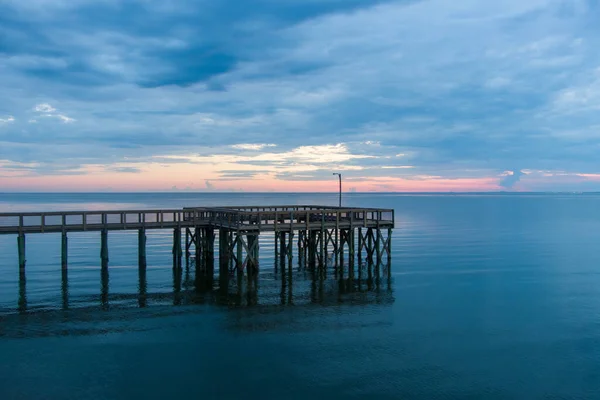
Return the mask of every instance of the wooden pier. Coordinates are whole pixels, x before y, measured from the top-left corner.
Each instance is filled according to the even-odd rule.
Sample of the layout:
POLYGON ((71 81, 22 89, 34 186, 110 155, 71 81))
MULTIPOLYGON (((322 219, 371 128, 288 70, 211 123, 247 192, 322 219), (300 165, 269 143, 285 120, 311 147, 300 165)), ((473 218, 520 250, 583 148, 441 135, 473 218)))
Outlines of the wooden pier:
POLYGON ((220 278, 235 273, 239 279, 243 276, 256 277, 259 271, 259 238, 261 233, 273 231, 276 259, 283 268, 287 264, 291 266, 295 247, 299 258, 309 267, 323 269, 330 266, 343 270, 346 265, 352 272, 356 261, 380 265, 391 259, 391 240, 394 223, 394 209, 332 207, 295 205, 289 206, 210 207, 197 207, 177 209, 88 211, 25 213, 0 213, 0 234, 17 236, 17 244, 20 278, 24 280, 26 269, 26 235, 52 232, 61 234, 61 257, 64 281, 68 266, 68 234, 72 232, 96 231, 100 233, 101 250, 100 255, 103 283, 108 281, 109 244, 109 231, 138 230, 138 262, 140 270, 140 278, 145 280, 146 258, 146 231, 153 229, 173 229, 173 266, 175 270, 181 269, 183 257, 195 263, 196 276, 213 277, 215 264, 219 267, 220 278), (218 263, 215 259, 215 242, 218 243, 218 263))

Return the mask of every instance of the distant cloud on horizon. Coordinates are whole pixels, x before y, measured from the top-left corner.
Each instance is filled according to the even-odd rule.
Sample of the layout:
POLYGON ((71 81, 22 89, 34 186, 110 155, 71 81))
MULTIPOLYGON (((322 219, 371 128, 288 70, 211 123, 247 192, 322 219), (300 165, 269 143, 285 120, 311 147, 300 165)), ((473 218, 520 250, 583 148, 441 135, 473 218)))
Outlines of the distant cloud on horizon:
POLYGON ((72 190, 110 187, 114 190, 170 190, 173 186, 190 190, 335 190, 331 171, 343 171, 345 182, 357 191, 600 190, 600 135, 600 54, 597 50, 600 3, 586 0, 503 0, 499 2, 426 0, 329 0, 324 2, 252 0, 244 3, 222 0, 208 7, 192 0, 73 1, 4 0, 0 7, 0 190, 72 190))

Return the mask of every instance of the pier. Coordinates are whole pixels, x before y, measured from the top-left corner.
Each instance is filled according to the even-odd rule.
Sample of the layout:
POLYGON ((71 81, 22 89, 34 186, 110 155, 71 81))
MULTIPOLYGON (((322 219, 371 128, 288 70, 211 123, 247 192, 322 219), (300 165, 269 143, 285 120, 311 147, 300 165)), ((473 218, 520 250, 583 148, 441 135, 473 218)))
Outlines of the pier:
POLYGON ((61 233, 61 262, 63 274, 63 286, 67 286, 68 254, 68 237, 70 233, 93 231, 99 232, 102 289, 102 302, 107 301, 108 289, 109 238, 110 231, 138 230, 138 262, 140 274, 140 288, 146 279, 146 231, 154 229, 169 229, 173 231, 173 261, 174 277, 181 276, 184 256, 187 266, 195 264, 197 284, 211 287, 215 275, 220 279, 220 286, 226 286, 230 275, 237 276, 239 284, 244 276, 250 285, 259 275, 260 233, 270 232, 269 237, 274 243, 276 270, 278 266, 285 272, 286 265, 291 269, 294 252, 299 257, 298 262, 316 271, 326 271, 331 266, 341 278, 346 270, 349 279, 353 278, 355 263, 378 266, 390 263, 392 230, 394 226, 394 209, 335 207, 295 205, 291 206, 207 207, 194 207, 178 209, 47 212, 0 213, 0 235, 16 235, 20 281, 24 287, 26 275, 26 236, 32 234, 61 233))

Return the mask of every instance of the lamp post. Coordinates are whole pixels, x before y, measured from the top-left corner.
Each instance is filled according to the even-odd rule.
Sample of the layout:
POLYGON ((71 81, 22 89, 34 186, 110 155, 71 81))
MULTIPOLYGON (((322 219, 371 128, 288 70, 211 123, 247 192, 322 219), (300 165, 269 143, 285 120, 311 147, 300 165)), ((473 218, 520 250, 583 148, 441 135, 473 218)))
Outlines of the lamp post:
POLYGON ((333 173, 333 175, 337 175, 339 179, 339 206, 341 209, 342 201, 342 174, 340 173, 333 173))

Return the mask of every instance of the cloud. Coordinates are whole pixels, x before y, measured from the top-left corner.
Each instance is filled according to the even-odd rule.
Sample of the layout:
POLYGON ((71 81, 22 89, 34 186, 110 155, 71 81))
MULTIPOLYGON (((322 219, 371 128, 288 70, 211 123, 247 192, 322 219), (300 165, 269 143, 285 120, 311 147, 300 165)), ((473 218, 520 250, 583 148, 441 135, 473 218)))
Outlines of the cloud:
POLYGON ((70 123, 75 122, 75 119, 71 118, 66 115, 62 114, 54 113, 57 109, 47 103, 42 103, 35 106, 33 110, 39 114, 34 118, 28 119, 28 123, 37 123, 39 118, 55 118, 59 120, 64 123, 70 123))
POLYGON ((4 118, 0 118, 0 124, 6 124, 14 122, 15 120, 13 116, 8 116, 4 118))
POLYGON ((49 104, 47 103, 43 103, 35 106, 34 109, 36 112, 45 113, 50 113, 56 111, 56 109, 49 104))
POLYGON ((76 120, 65 115, 59 114, 57 114, 56 117, 57 118, 61 120, 62 122, 67 123, 71 123, 75 121, 76 120))
POLYGON ((107 169, 110 171, 112 171, 120 173, 139 173, 143 171, 139 168, 133 167, 124 167, 112 166, 107 169))
POLYGON ((519 182, 521 177, 526 174, 524 174, 521 170, 516 170, 512 171, 507 171, 505 177, 500 181, 499 185, 505 188, 513 188, 515 184, 519 182))
POLYGON ((276 144, 236 144, 231 146, 232 148, 242 150, 254 150, 256 151, 261 150, 267 147, 276 147, 276 144))

